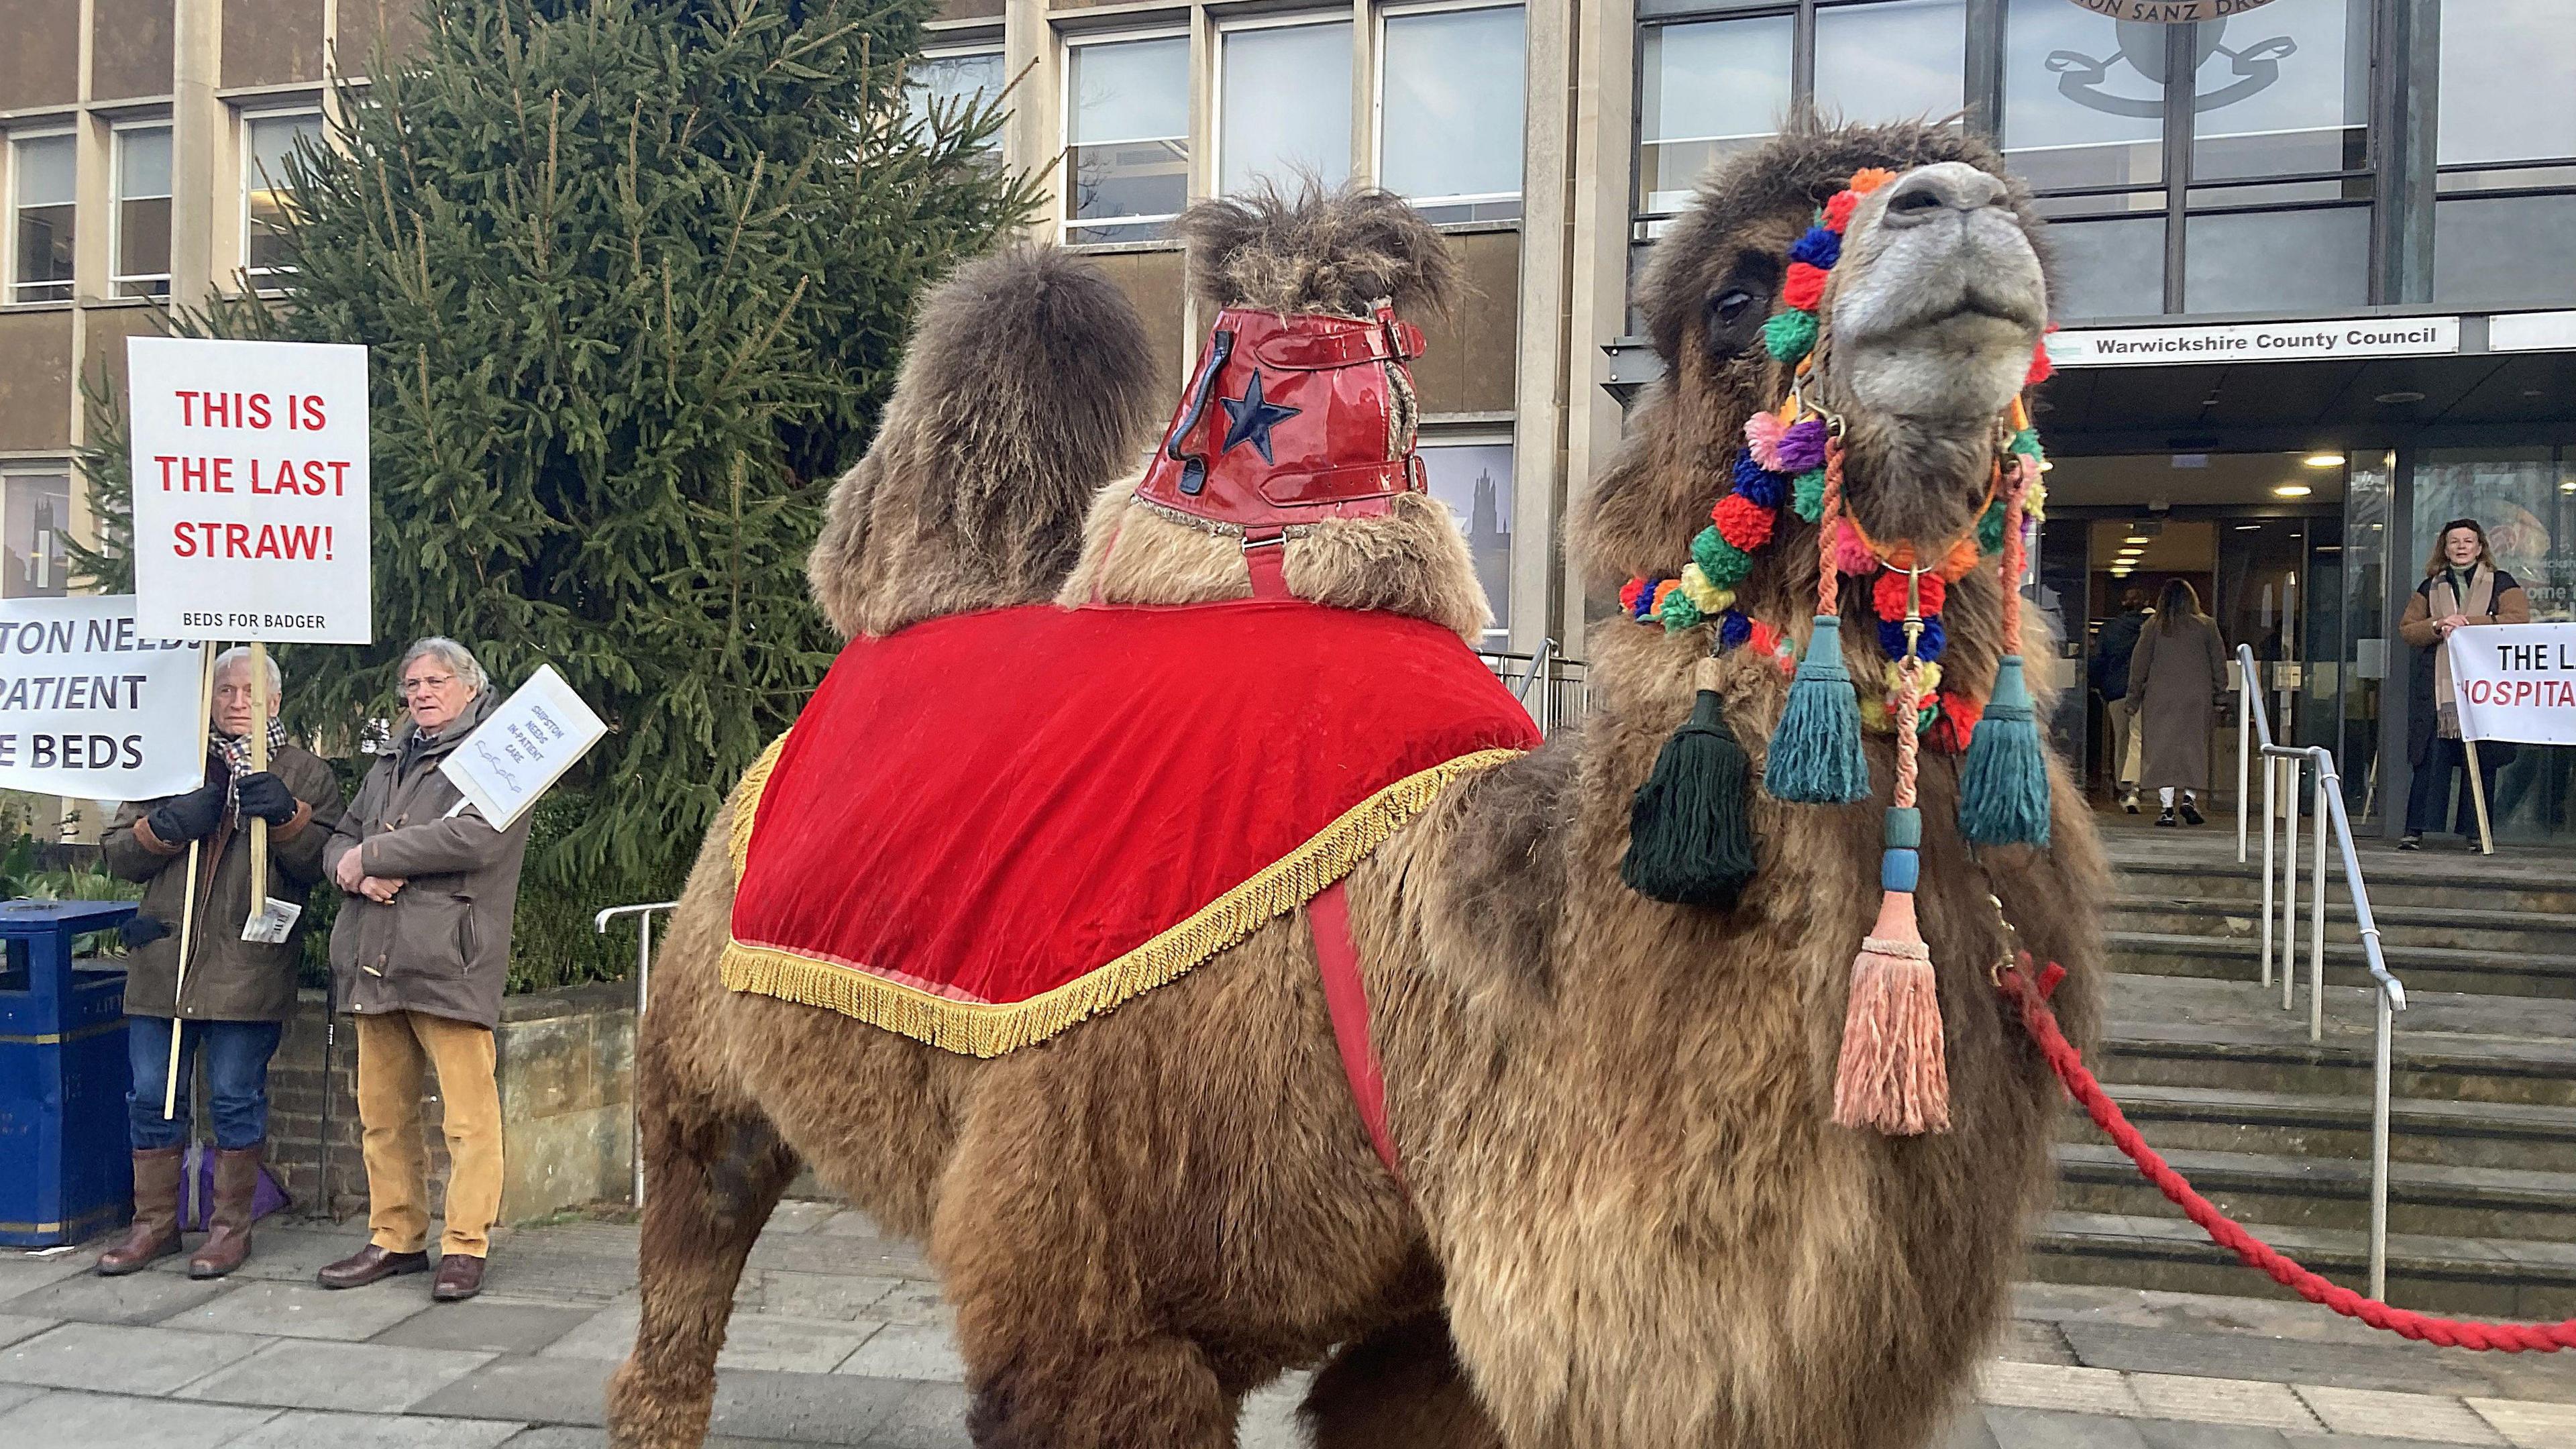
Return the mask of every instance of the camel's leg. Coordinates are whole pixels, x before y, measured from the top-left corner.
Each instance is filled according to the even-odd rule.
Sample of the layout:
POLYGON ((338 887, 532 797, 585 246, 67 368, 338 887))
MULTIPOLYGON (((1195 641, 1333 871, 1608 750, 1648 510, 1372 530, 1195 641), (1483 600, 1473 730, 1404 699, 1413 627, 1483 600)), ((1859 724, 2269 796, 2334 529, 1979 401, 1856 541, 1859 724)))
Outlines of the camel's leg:
MULTIPOLYGON (((1159 1334, 1076 1345, 1058 1338, 1037 1342, 1047 1329, 1031 1323, 1037 1334, 1006 1350, 997 1371, 977 1377, 967 1425, 977 1449, 1233 1449, 1241 1398, 1226 1392, 1199 1346, 1182 1338, 1159 1334)), ((972 1311, 961 1309, 960 1333, 970 1362, 985 1361, 1008 1340, 1000 1333, 976 1328, 972 1311)))
POLYGON ((1412 1318, 1339 1350, 1315 1378, 1299 1412, 1318 1449, 1503 1449, 1503 1438, 1467 1382, 1457 1360, 1444 1317, 1435 1312, 1412 1318))

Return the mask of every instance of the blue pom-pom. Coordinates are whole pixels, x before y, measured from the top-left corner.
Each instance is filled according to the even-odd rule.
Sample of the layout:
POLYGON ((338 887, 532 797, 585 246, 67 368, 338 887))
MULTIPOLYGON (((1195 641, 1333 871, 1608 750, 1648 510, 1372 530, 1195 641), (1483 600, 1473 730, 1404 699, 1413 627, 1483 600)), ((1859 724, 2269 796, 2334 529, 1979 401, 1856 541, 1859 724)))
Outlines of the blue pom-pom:
POLYGON ((1777 799, 1802 803, 1843 804, 1866 798, 1869 792, 1868 766, 1861 742, 1857 694, 1841 654, 1838 618, 1821 614, 1814 620, 1814 632, 1796 673, 1783 714, 1770 743, 1763 786, 1777 799))
MULTIPOLYGON (((1946 644, 1946 634, 1939 616, 1929 616, 1922 620, 1922 632, 1917 643, 1917 657, 1927 663, 1938 658, 1946 644)), ((1878 633, 1883 652, 1892 660, 1900 660, 1905 656, 1906 642, 1903 621, 1878 621, 1878 633)))
POLYGON ((1749 641, 1752 625, 1751 618, 1739 609, 1729 608, 1720 614, 1719 631, 1719 642, 1722 649, 1730 650, 1741 647, 1749 641))
POLYGON ((1654 615, 1654 602, 1657 591, 1668 576, 1655 575, 1647 577, 1634 605, 1629 610, 1632 618, 1639 622, 1649 621, 1654 615))
POLYGON ((1976 728, 1961 772, 1959 817, 1962 834, 1973 843, 1989 845, 2024 844, 2045 848, 2050 841, 2050 798, 2045 756, 2019 656, 2010 654, 2001 660, 1994 691, 1976 728))
POLYGON ((1788 493, 1788 480, 1784 475, 1756 468, 1749 479, 1739 470, 1735 491, 1749 502, 1767 509, 1778 509, 1788 493))
POLYGON ((1892 848, 1885 851, 1882 858, 1882 890, 1910 893, 1915 891, 1919 883, 1920 865, 1918 851, 1906 848, 1892 848))
POLYGON ((1812 227, 1794 243, 1788 254, 1790 262, 1801 262, 1821 268, 1830 269, 1837 265, 1842 238, 1839 234, 1820 225, 1812 227))

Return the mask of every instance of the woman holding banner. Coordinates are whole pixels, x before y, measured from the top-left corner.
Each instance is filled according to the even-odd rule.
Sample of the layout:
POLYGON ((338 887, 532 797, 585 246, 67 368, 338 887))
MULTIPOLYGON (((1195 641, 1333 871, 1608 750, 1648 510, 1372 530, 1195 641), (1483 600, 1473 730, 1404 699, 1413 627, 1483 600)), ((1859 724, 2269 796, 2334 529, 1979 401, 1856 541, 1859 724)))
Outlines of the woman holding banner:
POLYGON ((128 1274, 179 1251, 184 1153, 194 1118, 187 1085, 199 1060, 206 1066, 216 1150, 209 1235, 187 1265, 191 1278, 220 1277, 247 1260, 267 1126, 267 1070, 293 1003, 307 890, 322 878, 322 847, 341 817, 341 792, 328 764, 287 741, 276 717, 283 677, 273 661, 266 661, 268 770, 249 768, 255 712, 250 652, 237 646, 217 656, 205 785, 187 794, 124 804, 102 839, 108 870, 146 885, 139 913, 122 929, 129 951, 125 996, 132 1077, 128 1098, 135 1212, 124 1238, 96 1261, 101 1275, 128 1274), (298 916, 274 941, 242 939, 251 916, 249 821, 269 822, 267 892, 298 916), (182 914, 193 915, 183 987, 178 968, 182 914), (200 872, 194 901, 186 900, 190 860, 200 872))
MULTIPOLYGON (((2531 622, 2529 597, 2513 575, 2497 568, 2481 523, 2464 517, 2444 524, 2399 626, 2403 639, 2417 650, 2409 691, 2408 730, 2412 778, 2406 827, 2400 849, 2420 849, 2423 832, 2438 828, 2456 770, 2466 762, 2445 642, 2460 627, 2531 622)), ((2478 789, 2492 799, 2496 774, 2516 753, 2513 744, 2490 740, 2480 748, 2478 789)), ((2453 815, 2455 827, 2473 851, 2480 848, 2472 795, 2462 789, 2453 815)))

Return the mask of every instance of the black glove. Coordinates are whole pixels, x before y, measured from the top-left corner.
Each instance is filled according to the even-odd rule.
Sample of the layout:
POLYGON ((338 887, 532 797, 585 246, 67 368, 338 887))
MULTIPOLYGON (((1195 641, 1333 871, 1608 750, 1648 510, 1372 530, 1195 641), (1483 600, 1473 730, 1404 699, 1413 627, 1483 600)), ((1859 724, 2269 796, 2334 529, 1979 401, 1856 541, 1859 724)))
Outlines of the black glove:
POLYGON ((293 818, 298 806, 298 799, 274 773, 262 771, 240 777, 237 796, 244 815, 266 820, 273 825, 281 825, 293 818))
POLYGON ((199 839, 213 832, 221 818, 226 804, 227 790, 221 781, 192 792, 174 797, 150 811, 146 818, 153 835, 165 844, 176 845, 199 839))
POLYGON ((117 929, 126 949, 131 952, 162 938, 170 934, 168 925, 156 918, 138 914, 131 917, 117 929))

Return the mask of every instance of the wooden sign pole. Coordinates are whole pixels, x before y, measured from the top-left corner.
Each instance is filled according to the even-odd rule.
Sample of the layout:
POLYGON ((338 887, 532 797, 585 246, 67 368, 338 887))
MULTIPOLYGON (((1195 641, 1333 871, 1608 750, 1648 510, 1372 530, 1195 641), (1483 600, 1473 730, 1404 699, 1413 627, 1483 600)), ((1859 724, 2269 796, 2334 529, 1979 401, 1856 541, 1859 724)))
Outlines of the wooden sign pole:
POLYGON ((2481 854, 2493 855, 2492 835, 2488 807, 2484 794, 2476 740, 2463 737, 2462 743, 2464 748, 2469 789, 2472 796, 2479 831, 2481 854))
MULTIPOLYGON (((184 1021, 180 1008, 190 956, 202 839, 190 841, 173 987, 171 1045, 166 1077, 163 1121, 174 1119, 184 1021)), ((200 709, 197 722, 197 736, 201 751, 208 737, 214 683, 212 665, 215 649, 211 643, 201 643, 200 709)))
MULTIPOLYGON (((253 771, 265 771, 269 768, 269 719, 268 666, 264 643, 254 640, 249 645, 249 670, 252 694, 251 757, 253 771)), ((265 913, 267 900, 268 821, 255 817, 248 821, 250 850, 249 877, 250 911, 253 918, 265 913)))

